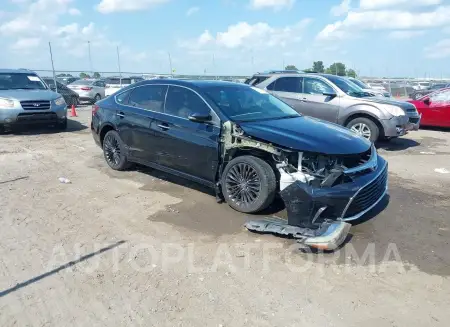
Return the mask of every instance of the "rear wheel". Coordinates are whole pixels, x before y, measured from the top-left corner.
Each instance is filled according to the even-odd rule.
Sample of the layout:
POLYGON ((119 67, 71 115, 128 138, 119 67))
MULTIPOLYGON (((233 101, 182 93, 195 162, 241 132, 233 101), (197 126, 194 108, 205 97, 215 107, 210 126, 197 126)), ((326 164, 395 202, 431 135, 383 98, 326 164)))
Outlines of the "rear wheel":
POLYGON ((378 127, 375 122, 368 118, 362 117, 361 117, 353 119, 345 126, 357 134, 373 142, 377 141, 379 137, 380 132, 378 127))
POLYGON ((100 94, 96 94, 92 102, 92 104, 94 104, 99 101, 101 100, 101 96, 100 94))
POLYGON ((121 139, 118 133, 114 130, 109 130, 106 134, 103 141, 103 147, 104 157, 106 161, 111 168, 115 170, 120 170, 118 171, 124 170, 130 167, 130 164, 127 159, 125 145, 121 139))
POLYGON ((259 158, 251 156, 241 156, 230 161, 223 172, 222 181, 222 192, 228 204, 235 210, 245 213, 254 213, 265 209, 273 202, 276 192, 277 187, 275 174, 271 166, 266 162, 259 158))

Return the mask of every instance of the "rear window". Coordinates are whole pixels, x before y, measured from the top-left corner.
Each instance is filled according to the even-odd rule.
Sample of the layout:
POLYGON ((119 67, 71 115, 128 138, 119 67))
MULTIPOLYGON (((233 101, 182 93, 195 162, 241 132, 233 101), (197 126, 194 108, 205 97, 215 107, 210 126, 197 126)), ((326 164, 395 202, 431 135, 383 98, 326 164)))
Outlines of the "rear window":
POLYGON ((269 78, 268 76, 255 76, 250 79, 247 79, 245 82, 245 84, 253 85, 257 85, 261 83, 269 78))
POLYGON ((130 78, 122 78, 122 80, 121 80, 118 78, 113 78, 115 79, 110 79, 106 80, 106 84, 113 85, 127 84, 126 85, 132 84, 132 82, 130 78))
POLYGON ((90 80, 77 80, 70 84, 71 85, 90 85, 94 83, 94 81, 90 80))

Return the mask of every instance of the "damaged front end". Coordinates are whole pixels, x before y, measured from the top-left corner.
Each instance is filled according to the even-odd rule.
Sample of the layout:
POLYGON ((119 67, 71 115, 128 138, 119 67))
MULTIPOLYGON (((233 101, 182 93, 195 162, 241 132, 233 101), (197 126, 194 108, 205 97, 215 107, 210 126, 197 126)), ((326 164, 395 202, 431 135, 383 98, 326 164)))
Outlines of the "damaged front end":
POLYGON ((387 191, 387 163, 377 155, 377 151, 373 145, 363 153, 339 155, 331 155, 301 151, 278 146, 250 137, 237 125, 231 122, 227 122, 223 125, 222 144, 222 164, 226 164, 234 155, 236 151, 254 151, 270 155, 271 164, 276 172, 279 183, 279 193, 286 206, 288 219, 268 218, 250 221, 246 223, 245 227, 252 231, 292 236, 300 242, 309 246, 326 250, 334 250, 343 243, 351 227, 347 222, 358 218, 371 209, 383 198, 387 191))

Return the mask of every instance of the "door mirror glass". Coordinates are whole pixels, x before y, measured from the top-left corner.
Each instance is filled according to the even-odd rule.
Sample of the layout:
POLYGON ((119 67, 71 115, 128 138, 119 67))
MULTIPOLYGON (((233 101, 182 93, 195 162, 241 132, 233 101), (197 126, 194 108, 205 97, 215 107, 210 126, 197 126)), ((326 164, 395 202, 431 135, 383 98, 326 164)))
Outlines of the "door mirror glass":
POLYGON ((212 118, 210 114, 208 113, 200 113, 194 112, 189 115, 188 118, 190 121, 199 122, 207 122, 211 121, 212 118))

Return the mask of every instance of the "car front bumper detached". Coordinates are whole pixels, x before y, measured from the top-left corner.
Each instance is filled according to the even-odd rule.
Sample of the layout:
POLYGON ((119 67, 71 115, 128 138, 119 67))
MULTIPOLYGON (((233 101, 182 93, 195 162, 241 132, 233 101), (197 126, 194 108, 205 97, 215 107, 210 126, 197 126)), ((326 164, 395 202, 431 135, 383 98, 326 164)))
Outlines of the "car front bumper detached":
POLYGON ((285 204, 288 218, 287 220, 268 218, 246 222, 245 227, 251 231, 284 235, 288 235, 296 239, 301 243, 323 250, 335 250, 344 242, 350 228, 349 222, 358 219, 376 206, 387 194, 388 186, 388 166, 386 161, 377 155, 372 164, 367 166, 367 170, 361 175, 361 171, 357 172, 347 171, 348 177, 353 181, 334 186, 321 188, 308 185, 299 181, 291 184, 279 193, 285 204))
POLYGON ((394 117, 390 119, 380 120, 383 127, 385 137, 398 137, 406 135, 410 131, 416 131, 420 128, 421 114, 416 116, 404 116, 394 117))

